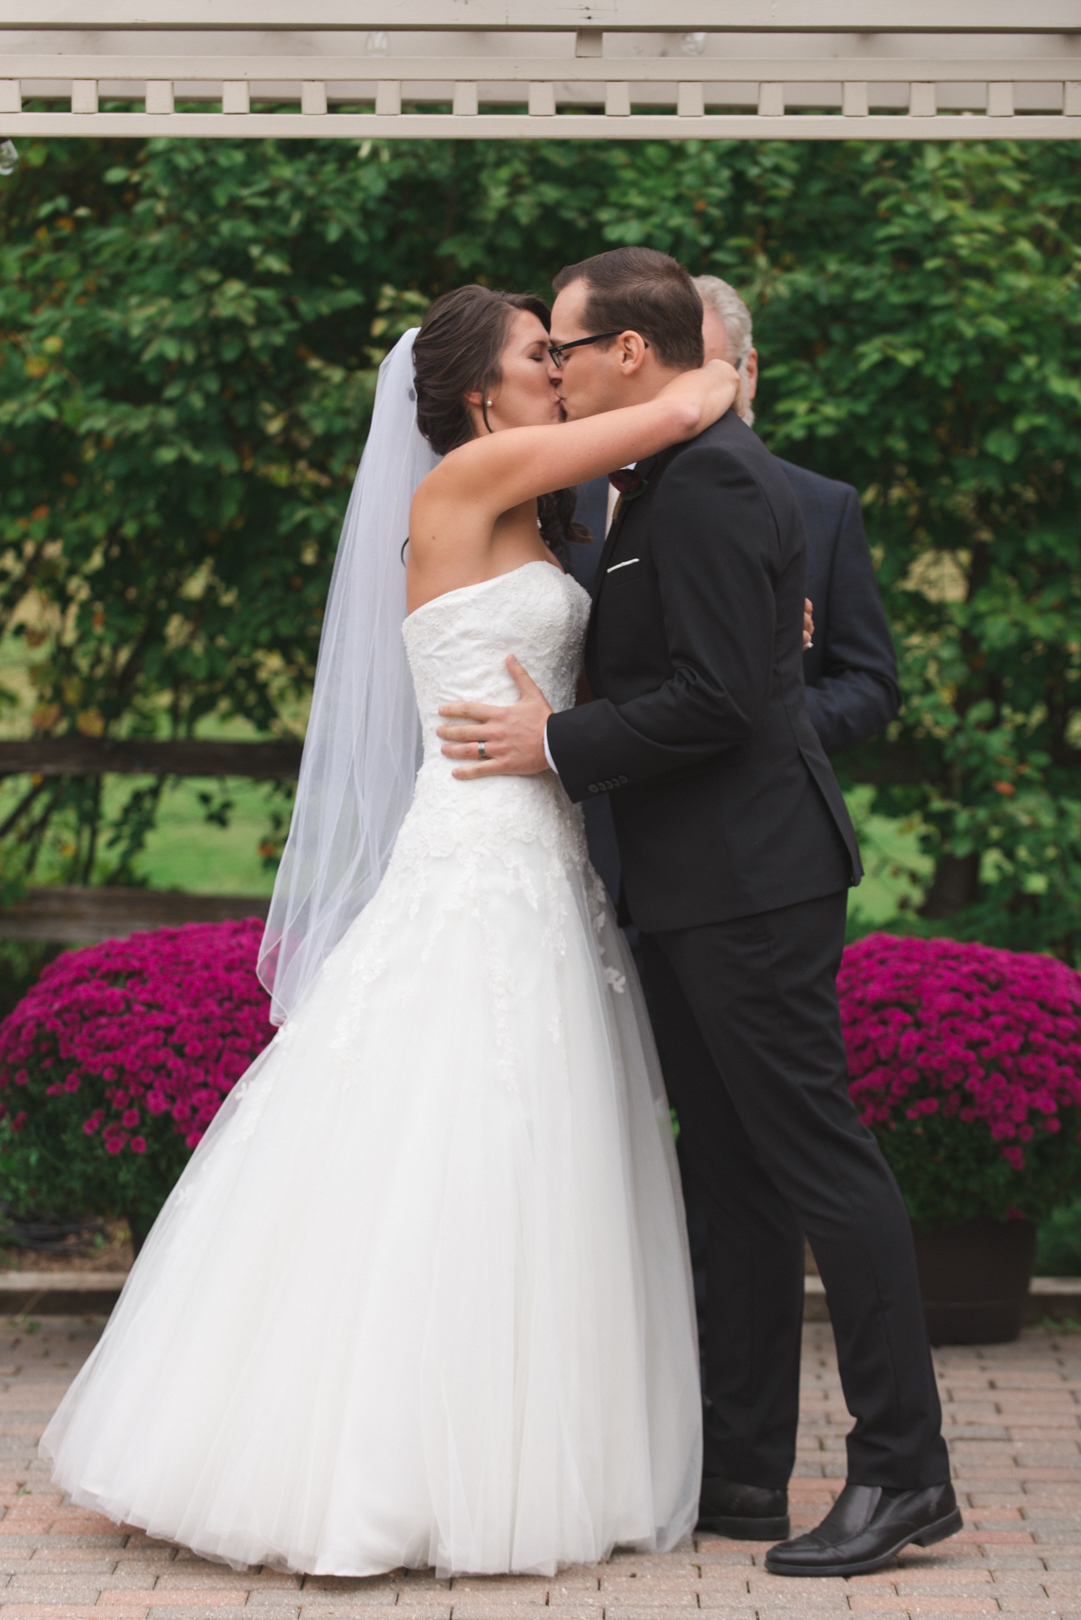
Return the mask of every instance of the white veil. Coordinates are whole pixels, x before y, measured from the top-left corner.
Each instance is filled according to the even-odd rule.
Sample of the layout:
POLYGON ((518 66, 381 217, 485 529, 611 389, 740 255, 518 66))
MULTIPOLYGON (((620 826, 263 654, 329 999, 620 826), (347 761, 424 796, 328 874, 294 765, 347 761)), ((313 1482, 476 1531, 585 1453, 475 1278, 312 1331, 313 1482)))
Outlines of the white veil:
POLYGON ((295 1008, 322 963, 376 891, 412 797, 421 748, 421 728, 401 631, 406 612, 406 573, 402 557, 413 493, 439 459, 417 428, 413 357, 416 328, 406 333, 380 365, 372 424, 347 510, 332 577, 319 650, 312 705, 289 834, 275 884, 258 963, 258 977, 272 995, 271 1022, 281 1024, 295 1008))

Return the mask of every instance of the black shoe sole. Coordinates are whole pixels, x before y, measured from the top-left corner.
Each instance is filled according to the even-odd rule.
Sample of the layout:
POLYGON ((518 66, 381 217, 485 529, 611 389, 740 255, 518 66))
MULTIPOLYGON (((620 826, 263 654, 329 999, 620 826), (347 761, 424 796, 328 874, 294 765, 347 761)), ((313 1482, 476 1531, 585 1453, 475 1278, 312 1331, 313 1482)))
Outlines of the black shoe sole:
POLYGON ((905 1546, 912 1544, 922 1547, 928 1547, 953 1535, 963 1528, 963 1518, 960 1508, 955 1508, 948 1515, 917 1532, 900 1540, 892 1549, 876 1558, 856 1563, 837 1562, 829 1565, 819 1564, 799 1565, 787 1562, 782 1563, 772 1562, 768 1553, 765 1568, 774 1575, 808 1577, 843 1577, 871 1573, 884 1567, 899 1555, 905 1546))
POLYGON ((790 1519, 786 1516, 771 1517, 734 1517, 719 1515, 708 1515, 701 1517, 695 1527, 697 1533, 709 1533, 733 1539, 776 1542, 786 1540, 790 1534, 790 1519))

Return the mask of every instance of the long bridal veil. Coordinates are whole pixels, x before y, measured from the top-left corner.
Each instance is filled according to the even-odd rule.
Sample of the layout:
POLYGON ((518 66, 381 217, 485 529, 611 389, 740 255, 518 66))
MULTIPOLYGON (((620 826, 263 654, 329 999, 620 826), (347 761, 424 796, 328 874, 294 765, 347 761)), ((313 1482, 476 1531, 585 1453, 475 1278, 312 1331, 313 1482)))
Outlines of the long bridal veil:
POLYGON ((258 964, 259 978, 272 995, 271 1021, 280 1025, 296 1006, 321 965, 377 889, 412 797, 421 748, 420 723, 401 631, 406 612, 406 587, 402 551, 408 532, 410 505, 417 486, 439 460, 417 428, 412 328, 399 341, 380 366, 372 424, 345 517, 331 583, 318 658, 313 699, 290 830, 275 885, 258 964))

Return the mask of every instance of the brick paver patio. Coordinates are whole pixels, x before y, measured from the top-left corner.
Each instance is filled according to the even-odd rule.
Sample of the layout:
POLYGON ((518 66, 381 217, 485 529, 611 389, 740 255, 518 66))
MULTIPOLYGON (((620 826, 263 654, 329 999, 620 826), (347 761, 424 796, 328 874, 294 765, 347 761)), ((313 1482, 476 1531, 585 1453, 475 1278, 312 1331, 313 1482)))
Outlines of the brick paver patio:
MULTIPOLYGON (((763 1571, 763 1546, 701 1537, 665 1557, 616 1556, 606 1567, 566 1571, 552 1580, 523 1577, 438 1581, 421 1573, 401 1573, 365 1580, 296 1577, 272 1571, 233 1572, 64 1503, 36 1456, 36 1441, 64 1388, 93 1345, 101 1323, 47 1319, 0 1322, 0 1620, 226 1620, 223 1610, 252 1609, 257 1620, 332 1620, 392 1608, 397 1620, 529 1620, 524 1611, 546 1606, 563 1620, 674 1620, 698 1609, 718 1620, 808 1620, 852 1613, 925 1620, 962 1614, 1081 1617, 1081 1335, 1030 1330, 1017 1345, 939 1351, 936 1356, 965 1531, 938 1549, 906 1552, 896 1568, 850 1581, 776 1579, 763 1571)), ((792 1518, 799 1527, 820 1519, 843 1477, 847 1415, 841 1400, 828 1324, 805 1329, 803 1415, 792 1518)))

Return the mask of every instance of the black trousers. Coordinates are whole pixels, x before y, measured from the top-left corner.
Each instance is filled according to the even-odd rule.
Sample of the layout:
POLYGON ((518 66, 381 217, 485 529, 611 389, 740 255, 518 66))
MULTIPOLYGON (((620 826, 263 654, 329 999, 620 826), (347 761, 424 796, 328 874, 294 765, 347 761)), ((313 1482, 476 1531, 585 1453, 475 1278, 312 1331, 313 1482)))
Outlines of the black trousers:
POLYGON ((893 1175, 851 1102, 835 984, 844 938, 846 895, 842 893, 735 921, 640 937, 650 1009, 668 1090, 680 1122, 680 1146, 708 1220, 704 1473, 743 1484, 785 1486, 794 1464, 803 1304, 803 1233, 808 1237, 826 1288, 846 1402, 856 1421, 847 1441, 849 1482, 913 1490, 948 1480, 949 1464, 915 1265, 910 1224, 893 1175))

